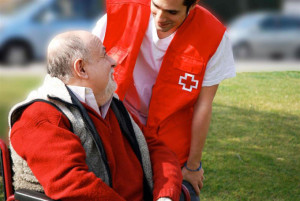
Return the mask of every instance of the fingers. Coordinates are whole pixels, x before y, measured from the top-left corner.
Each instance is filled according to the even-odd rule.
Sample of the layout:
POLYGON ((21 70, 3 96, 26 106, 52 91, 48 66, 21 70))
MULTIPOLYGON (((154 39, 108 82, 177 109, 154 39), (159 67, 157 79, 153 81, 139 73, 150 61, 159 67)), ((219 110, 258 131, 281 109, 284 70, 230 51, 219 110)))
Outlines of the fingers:
POLYGON ((203 184, 204 178, 204 174, 203 176, 204 171, 202 168, 200 171, 200 180, 198 180, 197 185, 197 187, 194 187, 194 188, 198 195, 200 194, 200 192, 204 185, 203 184))
POLYGON ((201 179, 199 183, 199 185, 200 191, 203 187, 203 182, 205 178, 204 176, 204 172, 203 168, 200 170, 201 174, 200 179, 201 179))
POLYGON ((203 180, 202 178, 199 182, 198 180, 198 183, 191 183, 191 184, 193 187, 197 195, 199 195, 201 190, 203 187, 203 180))
POLYGON ((200 191, 203 187, 203 180, 201 180, 198 184, 199 192, 200 194, 200 191))
MULTIPOLYGON (((193 187, 197 195, 201 194, 200 193, 200 189, 199 184, 191 184, 193 187)), ((203 187, 203 184, 202 185, 203 187)))

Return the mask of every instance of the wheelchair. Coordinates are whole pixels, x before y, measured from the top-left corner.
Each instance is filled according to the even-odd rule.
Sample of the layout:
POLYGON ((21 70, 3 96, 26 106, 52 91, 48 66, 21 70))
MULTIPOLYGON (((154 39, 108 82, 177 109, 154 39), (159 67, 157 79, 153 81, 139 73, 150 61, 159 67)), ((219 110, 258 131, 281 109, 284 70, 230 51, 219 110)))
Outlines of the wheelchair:
MULTIPOLYGON (((12 170, 10 154, 9 150, 6 145, 4 141, 0 138, 0 161, 2 170, 1 173, 2 178, 3 190, 4 201, 54 201, 45 195, 45 194, 30 190, 26 189, 21 189, 14 191, 12 183, 12 174, 13 174, 12 170)), ((184 186, 182 184, 182 193, 184 194, 185 200, 186 201, 190 201, 190 197, 188 189, 184 186)))

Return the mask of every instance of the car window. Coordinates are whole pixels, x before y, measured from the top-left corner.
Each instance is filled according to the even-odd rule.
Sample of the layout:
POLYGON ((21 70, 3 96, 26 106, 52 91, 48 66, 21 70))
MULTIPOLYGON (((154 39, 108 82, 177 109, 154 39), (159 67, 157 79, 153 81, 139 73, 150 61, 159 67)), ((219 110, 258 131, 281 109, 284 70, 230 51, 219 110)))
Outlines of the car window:
POLYGON ((76 10, 73 9, 72 2, 71 0, 58 0, 60 1, 55 1, 55 3, 53 3, 49 9, 57 16, 57 18, 62 20, 65 19, 72 19, 81 17, 81 13, 76 13, 76 10))
POLYGON ((296 17, 288 16, 276 16, 272 17, 269 17, 262 21, 262 22, 260 25, 261 29, 263 30, 278 31, 291 30, 296 29, 300 29, 300 19, 296 17))
POLYGON ((77 13, 78 13, 84 18, 93 19, 101 15, 99 14, 104 11, 103 10, 102 5, 103 1, 97 0, 72 0, 73 5, 73 10, 77 13))
POLYGON ((284 30, 300 29, 300 19, 299 19, 295 17, 282 17, 280 20, 280 28, 284 30))
POLYGON ((273 17, 268 17, 263 20, 262 21, 260 24, 260 28, 263 30, 277 30, 279 27, 279 22, 278 17, 275 17, 271 16, 273 17))
POLYGON ((57 0, 48 7, 43 10, 43 11, 39 13, 36 19, 41 22, 47 22, 53 20, 53 19, 58 20, 68 20, 85 19, 89 19, 94 18, 98 16, 102 10, 102 8, 101 1, 97 0, 84 0, 86 1, 80 0, 57 0))
POLYGON ((252 16, 244 16, 246 17, 239 18, 231 23, 230 24, 229 26, 236 29, 243 29, 253 26, 258 22, 261 17, 260 15, 254 15, 252 16))

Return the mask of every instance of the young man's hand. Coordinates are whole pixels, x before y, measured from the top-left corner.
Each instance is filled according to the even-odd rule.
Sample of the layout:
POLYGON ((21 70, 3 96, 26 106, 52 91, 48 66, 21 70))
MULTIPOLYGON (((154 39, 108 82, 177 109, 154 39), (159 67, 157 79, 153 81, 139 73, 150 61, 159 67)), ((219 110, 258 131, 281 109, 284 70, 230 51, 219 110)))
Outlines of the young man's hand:
POLYGON ((188 182, 192 185, 195 190, 196 194, 199 195, 201 190, 203 186, 203 182, 204 176, 203 177, 204 171, 202 167, 199 171, 192 171, 194 172, 187 170, 184 166, 182 169, 183 180, 187 181, 188 182))

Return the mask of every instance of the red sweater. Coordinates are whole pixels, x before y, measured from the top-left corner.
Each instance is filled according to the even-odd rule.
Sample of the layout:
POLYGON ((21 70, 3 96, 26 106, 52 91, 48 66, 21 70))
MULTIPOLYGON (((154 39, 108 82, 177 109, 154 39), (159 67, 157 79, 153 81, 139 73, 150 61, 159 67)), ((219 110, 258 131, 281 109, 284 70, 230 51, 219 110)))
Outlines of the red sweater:
MULTIPOLYGON (((43 187, 47 196, 53 199, 70 200, 101 200, 118 201, 122 200, 137 201, 143 200, 143 175, 142 168, 138 160, 126 138, 122 134, 117 120, 112 110, 110 109, 105 119, 101 118, 95 111, 86 105, 85 106, 102 140, 107 157, 111 173, 113 186, 111 188, 105 184, 102 180, 96 177, 93 173, 88 171, 88 167, 85 162, 86 155, 79 138, 69 130, 70 126, 68 119, 54 107, 46 103, 40 102, 36 102, 28 107, 23 113, 21 117, 14 125, 11 132, 11 143, 15 150, 28 164, 32 171, 43 187)), ((154 188, 153 195, 155 201, 160 197, 169 197, 175 200, 179 200, 179 196, 181 183, 181 172, 177 161, 173 153, 166 149, 164 145, 155 139, 146 137, 149 148, 153 172, 154 188)))

